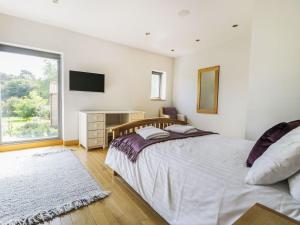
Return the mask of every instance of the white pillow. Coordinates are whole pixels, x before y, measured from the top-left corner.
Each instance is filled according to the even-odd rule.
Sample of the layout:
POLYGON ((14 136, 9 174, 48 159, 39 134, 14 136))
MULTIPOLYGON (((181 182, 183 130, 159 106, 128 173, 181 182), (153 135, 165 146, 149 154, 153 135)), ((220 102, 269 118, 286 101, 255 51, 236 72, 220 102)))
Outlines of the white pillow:
POLYGON ((295 174, 291 177, 288 180, 289 185, 290 189, 290 192, 293 198, 296 200, 300 201, 300 170, 299 172, 295 174))
POLYGON ((165 130, 174 132, 178 133, 187 134, 194 133, 198 131, 195 127, 189 125, 185 125, 176 124, 168 126, 165 129, 165 130))
POLYGON ((261 157, 256 160, 245 178, 245 182, 249 184, 272 184, 286 179, 300 170, 300 126, 285 135, 275 143, 270 146, 264 153, 261 157))
POLYGON ((154 139, 165 138, 170 136, 169 132, 163 130, 152 126, 148 126, 141 128, 136 131, 136 133, 142 137, 146 140, 154 139))

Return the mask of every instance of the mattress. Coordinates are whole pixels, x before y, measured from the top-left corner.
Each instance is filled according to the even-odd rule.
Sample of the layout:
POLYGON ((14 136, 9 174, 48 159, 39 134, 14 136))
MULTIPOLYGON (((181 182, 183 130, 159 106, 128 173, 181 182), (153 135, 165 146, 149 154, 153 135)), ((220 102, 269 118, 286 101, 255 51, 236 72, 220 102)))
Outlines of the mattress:
POLYGON ((168 222, 175 225, 228 225, 233 223, 248 209, 257 202, 283 213, 295 219, 300 220, 300 202, 295 201, 290 195, 288 185, 286 181, 273 185, 262 186, 245 184, 244 179, 249 169, 245 164, 248 155, 255 142, 239 139, 228 138, 220 135, 204 136, 164 142, 152 145, 143 150, 135 163, 130 162, 125 154, 113 148, 109 149, 106 159, 106 164, 114 170, 146 201, 168 222))

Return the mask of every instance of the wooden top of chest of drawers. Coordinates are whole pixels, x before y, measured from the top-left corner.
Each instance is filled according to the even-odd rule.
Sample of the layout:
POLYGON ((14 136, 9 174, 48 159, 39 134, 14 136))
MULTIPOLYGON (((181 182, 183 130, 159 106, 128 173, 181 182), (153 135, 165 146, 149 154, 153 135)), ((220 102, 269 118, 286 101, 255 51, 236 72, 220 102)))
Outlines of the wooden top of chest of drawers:
POLYGON ((142 111, 128 110, 129 111, 124 110, 108 111, 91 110, 86 110, 84 111, 79 111, 82 113, 88 113, 86 114, 93 113, 97 113, 101 114, 99 113, 106 114, 123 114, 138 113, 146 113, 142 111))
POLYGON ((257 203, 253 206, 232 225, 300 225, 300 222, 293 219, 276 211, 258 203, 257 203))

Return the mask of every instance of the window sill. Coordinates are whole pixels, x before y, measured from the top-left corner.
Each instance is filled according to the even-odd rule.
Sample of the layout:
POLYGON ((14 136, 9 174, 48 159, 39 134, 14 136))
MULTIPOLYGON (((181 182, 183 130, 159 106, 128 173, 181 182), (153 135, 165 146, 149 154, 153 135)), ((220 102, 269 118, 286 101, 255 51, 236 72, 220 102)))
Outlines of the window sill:
POLYGON ((64 142, 60 139, 47 139, 49 140, 44 140, 28 141, 21 143, 15 143, 1 144, 0 147, 0 152, 6 151, 10 151, 26 149, 33 148, 45 147, 57 145, 62 145, 63 143, 64 142))
POLYGON ((151 101, 166 101, 166 99, 156 98, 150 98, 151 101))

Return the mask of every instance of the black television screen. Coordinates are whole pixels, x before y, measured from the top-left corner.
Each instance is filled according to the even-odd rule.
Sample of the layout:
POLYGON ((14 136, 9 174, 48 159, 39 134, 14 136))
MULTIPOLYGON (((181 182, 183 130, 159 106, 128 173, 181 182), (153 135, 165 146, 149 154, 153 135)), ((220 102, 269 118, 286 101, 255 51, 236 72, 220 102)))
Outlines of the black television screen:
POLYGON ((99 92, 104 92, 105 82, 105 75, 103 74, 90 73, 84 72, 74 71, 70 71, 70 90, 79 91, 99 92))

